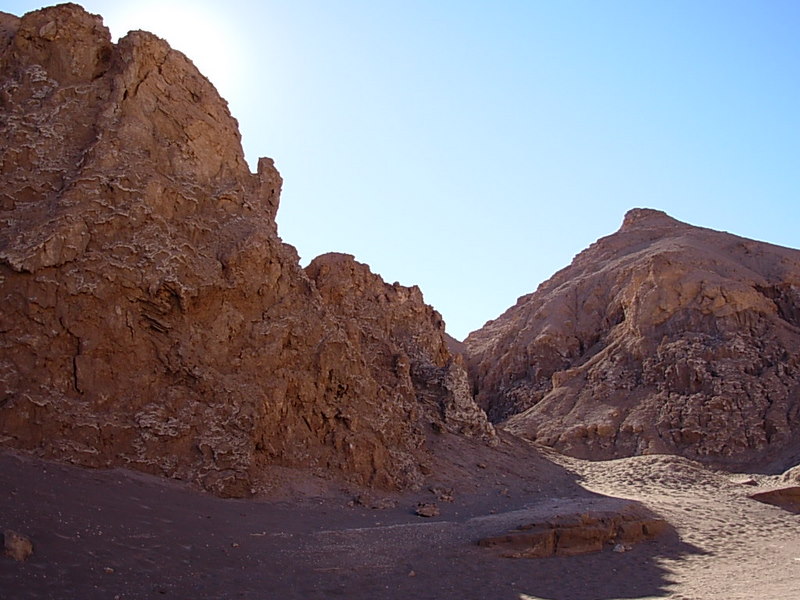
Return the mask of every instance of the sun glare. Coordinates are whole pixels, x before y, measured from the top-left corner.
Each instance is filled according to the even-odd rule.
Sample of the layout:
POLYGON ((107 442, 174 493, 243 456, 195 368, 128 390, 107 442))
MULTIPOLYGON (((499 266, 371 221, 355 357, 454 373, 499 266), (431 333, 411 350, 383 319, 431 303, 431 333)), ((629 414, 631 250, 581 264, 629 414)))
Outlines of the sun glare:
POLYGON ((223 97, 230 99, 239 92, 243 83, 243 67, 246 56, 233 25, 222 12, 200 2, 159 2, 149 1, 121 7, 116 10, 107 11, 105 21, 115 39, 122 37, 129 31, 139 29, 151 32, 167 40, 171 47, 184 53, 215 86, 223 97))

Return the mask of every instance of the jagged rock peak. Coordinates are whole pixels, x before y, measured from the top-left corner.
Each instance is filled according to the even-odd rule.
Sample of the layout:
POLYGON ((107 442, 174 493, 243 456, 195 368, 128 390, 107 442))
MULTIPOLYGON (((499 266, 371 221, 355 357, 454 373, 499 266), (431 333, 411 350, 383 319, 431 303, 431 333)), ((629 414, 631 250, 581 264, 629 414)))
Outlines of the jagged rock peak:
POLYGON ((671 227, 686 226, 688 225, 673 218, 663 211, 646 208, 633 208, 626 213, 621 227, 621 231, 629 231, 635 229, 667 228, 671 227))
POLYGON ((88 13, 78 4, 66 3, 31 12, 20 18, 2 12, 1 26, 6 44, 12 43, 23 65, 40 65, 54 79, 65 85, 91 80, 101 75, 108 68, 112 45, 109 31, 104 25, 100 16, 88 13), (84 44, 78 45, 71 43, 80 38, 84 44))
POLYGON ((261 159, 254 175, 245 164, 237 124, 217 91, 185 56, 151 33, 132 32, 113 45, 99 18, 72 4, 37 10, 20 18, 0 15, 0 303, 0 444, 89 466, 122 466, 194 481, 217 494, 241 496, 272 486, 269 466, 300 467, 366 485, 396 489, 420 485, 431 455, 424 442, 435 430, 491 438, 495 433, 473 399, 465 370, 447 351, 440 316, 424 304, 419 289, 388 285, 351 259, 320 258, 305 272, 294 249, 279 240, 275 219, 282 180, 270 159, 261 159))
POLYGON ((478 399, 493 420, 522 435, 565 452, 586 458, 609 458, 648 453, 674 453, 721 466, 782 469, 800 454, 800 400, 796 394, 800 381, 800 252, 682 223, 658 211, 638 209, 629 213, 621 230, 597 241, 577 256, 574 261, 495 320, 470 335, 465 342, 478 399))

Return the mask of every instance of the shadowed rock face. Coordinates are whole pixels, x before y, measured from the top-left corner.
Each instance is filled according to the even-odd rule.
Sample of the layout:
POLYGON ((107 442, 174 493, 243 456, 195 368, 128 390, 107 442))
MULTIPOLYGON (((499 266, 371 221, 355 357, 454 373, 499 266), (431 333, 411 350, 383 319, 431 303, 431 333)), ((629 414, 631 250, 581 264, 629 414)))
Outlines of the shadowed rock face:
POLYGON ((496 422, 521 435, 577 457, 601 459, 651 453, 672 453, 723 466, 758 466, 779 472, 799 456, 800 444, 800 252, 684 224, 658 211, 638 209, 628 212, 620 231, 596 242, 532 294, 519 299, 515 306, 468 337, 466 344, 478 402, 496 422))
POLYGON ((281 180, 270 159, 260 159, 255 175, 246 167, 236 122, 214 88, 183 55, 152 34, 134 31, 114 45, 100 19, 69 3, 16 17, 0 13, 0 382, 0 444, 91 466, 120 465, 195 481, 222 495, 245 495, 264 482, 264 465, 300 466, 334 471, 358 483, 390 488, 418 485, 427 459, 422 444, 432 428, 492 437, 494 432, 472 400, 464 371, 446 350, 442 320, 424 303, 418 290, 386 285, 353 260, 318 259, 306 275, 293 248, 280 242, 275 223, 281 180), (362 284, 384 295, 356 294, 362 284), (376 314, 379 324, 359 316, 376 314))

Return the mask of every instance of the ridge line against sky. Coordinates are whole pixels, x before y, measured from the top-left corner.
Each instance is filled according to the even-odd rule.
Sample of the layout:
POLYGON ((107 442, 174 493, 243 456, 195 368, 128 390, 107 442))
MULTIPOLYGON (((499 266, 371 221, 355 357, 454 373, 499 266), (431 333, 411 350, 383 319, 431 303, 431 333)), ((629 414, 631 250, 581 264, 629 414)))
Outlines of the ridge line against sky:
MULTIPOLYGON (((350 253, 388 280, 421 287, 427 301, 442 313, 450 333, 459 340, 533 290, 596 239, 616 230, 630 207, 653 207, 680 220, 796 249, 800 213, 800 2, 691 1, 435 2, 286 0, 209 2, 91 0, 80 4, 103 16, 115 39, 132 29, 151 30, 188 55, 216 85, 239 122, 249 163, 270 155, 286 180, 277 221, 282 239, 298 248, 303 264, 328 250, 350 253)), ((19 15, 46 4, 10 0, 0 10, 19 15)))

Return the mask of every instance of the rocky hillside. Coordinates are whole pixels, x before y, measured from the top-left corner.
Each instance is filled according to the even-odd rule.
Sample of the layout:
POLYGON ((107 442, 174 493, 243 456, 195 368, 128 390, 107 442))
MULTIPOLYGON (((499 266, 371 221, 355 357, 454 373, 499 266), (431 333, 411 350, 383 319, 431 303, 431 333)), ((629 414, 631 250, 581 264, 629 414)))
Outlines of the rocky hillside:
POLYGON ((338 473, 356 483, 391 488, 419 485, 427 460, 426 437, 442 430, 493 439, 494 431, 472 399, 463 366, 447 351, 441 317, 424 304, 418 289, 388 285, 347 256, 320 257, 304 272, 293 248, 279 240, 275 220, 282 181, 271 160, 262 158, 254 175, 245 163, 236 122, 221 97, 186 57, 152 34, 133 31, 114 45, 100 18, 71 3, 17 17, 0 12, 0 371, 0 441, 2 445, 91 466, 119 465, 190 480, 222 495, 247 495, 264 483, 266 465, 298 466, 338 473))
POLYGON ((630 210, 619 231, 598 241, 576 257, 573 263, 465 341, 478 400, 494 421, 523 436, 575 456, 599 459, 653 453, 674 453, 732 469, 745 465, 778 471, 800 460, 800 252, 681 223, 656 210, 630 210))

